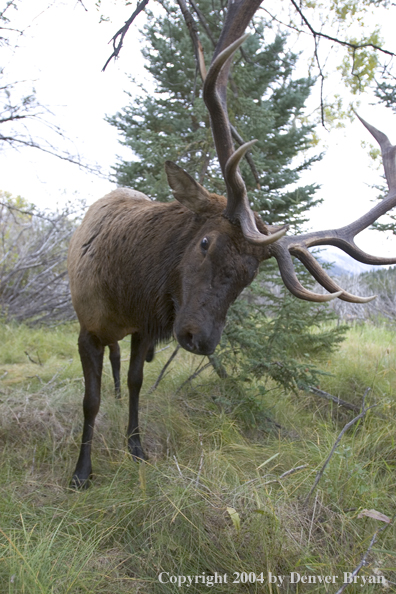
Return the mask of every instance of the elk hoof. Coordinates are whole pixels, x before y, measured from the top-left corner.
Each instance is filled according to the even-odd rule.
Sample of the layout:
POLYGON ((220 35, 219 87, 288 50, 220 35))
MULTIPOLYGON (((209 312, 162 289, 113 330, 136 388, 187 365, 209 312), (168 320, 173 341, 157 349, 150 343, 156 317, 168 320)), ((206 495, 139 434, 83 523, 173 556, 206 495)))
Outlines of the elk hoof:
POLYGON ((86 489, 90 486, 92 477, 92 471, 87 474, 80 474, 76 471, 73 476, 70 482, 70 488, 74 490, 82 490, 86 489))
POLYGON ((128 448, 130 453, 132 457, 135 462, 141 462, 147 460, 147 456, 145 454, 140 442, 132 440, 128 440, 128 448))

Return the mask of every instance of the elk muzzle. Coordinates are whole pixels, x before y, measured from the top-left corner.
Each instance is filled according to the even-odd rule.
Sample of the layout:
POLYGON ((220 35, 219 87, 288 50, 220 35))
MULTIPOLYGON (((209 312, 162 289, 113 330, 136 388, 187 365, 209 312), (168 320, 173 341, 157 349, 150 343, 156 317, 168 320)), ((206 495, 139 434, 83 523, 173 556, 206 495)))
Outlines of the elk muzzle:
POLYGON ((222 332, 224 327, 224 323, 215 323, 209 324, 209 329, 206 325, 202 326, 191 321, 176 323, 174 329, 174 335, 181 347, 190 352, 200 355, 211 355, 215 350, 221 338, 222 332))

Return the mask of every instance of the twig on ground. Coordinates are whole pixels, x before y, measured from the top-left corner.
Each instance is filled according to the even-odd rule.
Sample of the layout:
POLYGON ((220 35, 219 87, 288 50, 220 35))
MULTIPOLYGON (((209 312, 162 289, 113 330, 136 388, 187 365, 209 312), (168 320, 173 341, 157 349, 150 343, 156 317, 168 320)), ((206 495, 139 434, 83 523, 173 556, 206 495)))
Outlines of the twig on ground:
POLYGON ((172 361, 176 356, 180 348, 180 345, 177 345, 175 349, 166 363, 162 369, 155 383, 151 387, 146 394, 150 394, 155 391, 158 386, 160 382, 163 378, 166 371, 172 361))
POLYGON ((176 464, 176 466, 181 477, 184 478, 178 463, 177 459, 175 455, 173 455, 174 460, 176 464))
POLYGON ((304 469, 308 467, 308 464, 304 464, 286 471, 281 475, 280 475, 278 480, 295 473, 296 472, 300 470, 304 469))
POLYGON ((202 363, 201 361, 196 371, 191 375, 180 385, 176 392, 177 395, 183 387, 194 379, 203 371, 213 364, 210 362, 205 365, 201 367, 202 363))
POLYGON ((361 410, 359 406, 350 403, 332 395, 324 391, 317 388, 311 386, 309 389, 310 392, 316 395, 326 399, 334 402, 339 405, 344 407, 350 410, 357 411, 361 410))
POLYGON ((361 560, 357 567, 351 572, 350 577, 350 581, 344 583, 341 587, 335 594, 341 594, 347 587, 350 583, 354 583, 354 577, 358 574, 362 567, 366 566, 366 560, 377 539, 378 535, 382 532, 387 529, 390 524, 386 524, 386 525, 376 530, 373 535, 371 539, 370 543, 361 560))
POLYGON ((308 463, 303 465, 299 466, 286 471, 278 477, 265 482, 265 486, 266 485, 274 483, 279 483, 281 479, 286 478, 286 477, 291 475, 300 470, 304 469, 308 467, 308 463))
POLYGON ((307 505, 312 494, 316 488, 325 470, 340 442, 343 436, 347 430, 366 415, 367 411, 378 405, 375 404, 365 409, 365 399, 367 394, 370 390, 370 388, 367 388, 364 394, 362 404, 362 410, 360 414, 346 424, 338 436, 332 448, 328 457, 320 470, 317 474, 313 485, 305 500, 305 505, 307 505))
POLYGON ((201 447, 201 454, 198 471, 196 480, 195 487, 197 488, 199 484, 199 480, 203 466, 204 456, 203 443, 202 438, 202 434, 199 434, 199 438, 201 447))
POLYGON ((27 351, 24 351, 25 354, 28 358, 31 363, 42 366, 43 365, 37 352, 38 361, 36 361, 31 357, 27 351))
POLYGON ((158 352, 159 353, 170 348, 171 346, 172 345, 168 345, 164 347, 155 351, 155 356, 158 352))
POLYGON ((315 500, 310 524, 308 538, 308 546, 309 546, 311 538, 312 532, 315 516, 318 499, 318 493, 316 493, 315 500))
POLYGON ((35 444, 33 451, 32 461, 31 470, 31 474, 35 473, 34 472, 35 466, 35 461, 36 447, 37 447, 35 444))

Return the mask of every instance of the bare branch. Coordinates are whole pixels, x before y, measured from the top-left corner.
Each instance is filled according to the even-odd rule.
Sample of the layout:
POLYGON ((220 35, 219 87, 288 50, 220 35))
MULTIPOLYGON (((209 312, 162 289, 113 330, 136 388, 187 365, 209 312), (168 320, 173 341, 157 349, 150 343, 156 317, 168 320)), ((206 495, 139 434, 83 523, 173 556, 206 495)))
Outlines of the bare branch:
POLYGON ((388 524, 380 528, 375 531, 371 539, 370 543, 357 567, 351 572, 350 579, 351 581, 346 582, 337 590, 336 594, 342 594, 347 587, 350 583, 354 583, 354 578, 359 572, 367 563, 367 559, 368 555, 371 551, 377 539, 378 535, 384 531, 388 528, 390 524, 388 524))
POLYGON ((314 483, 305 500, 305 505, 307 505, 312 494, 316 488, 319 482, 322 477, 325 470, 333 455, 346 431, 352 426, 359 420, 363 418, 369 410, 377 406, 376 404, 373 405, 365 409, 365 398, 370 389, 371 388, 367 388, 365 392, 363 397, 362 410, 360 414, 346 424, 338 436, 332 448, 328 457, 320 470, 317 474, 314 483))
POLYGON ((150 389, 149 389, 147 394, 150 394, 155 391, 158 386, 160 382, 163 378, 166 371, 170 364, 176 356, 180 348, 180 345, 177 345, 175 349, 162 369, 156 381, 150 389))
MULTIPOLYGON (((245 152, 245 158, 249 165, 253 175, 256 181, 257 189, 260 189, 260 177, 251 155, 250 151, 245 152)), ((235 141, 241 146, 246 143, 242 137, 241 137, 235 128, 232 124, 230 124, 231 134, 235 141)))
POLYGON ((85 164, 76 157, 66 154, 62 154, 58 152, 55 148, 47 148, 39 144, 33 140, 24 140, 24 139, 12 136, 4 136, 0 134, 0 142, 5 142, 12 146, 19 145, 27 147, 34 148, 65 161, 78 166, 102 178, 107 180, 108 176, 103 174, 96 168, 85 164))
POLYGON ((75 226, 69 209, 59 213, 36 212, 34 209, 20 208, 11 202, 1 201, 0 206, 0 313, 6 318, 33 323, 74 319, 75 315, 73 311, 68 284, 66 264, 68 242, 75 226))
POLYGON ((116 59, 118 56, 122 48, 124 39, 130 27, 134 20, 145 8, 149 1, 150 0, 142 0, 138 5, 136 9, 131 16, 113 37, 111 41, 113 44, 113 52, 106 62, 101 71, 104 71, 112 59, 116 59))
POLYGON ((217 43, 217 42, 214 38, 211 32, 208 24, 203 14, 198 7, 194 1, 195 0, 190 0, 190 4, 191 4, 199 19, 206 33, 211 41, 214 48, 216 47, 217 43))
POLYGON ((185 0, 177 0, 179 5, 191 37, 193 44, 197 63, 202 80, 204 81, 206 77, 206 66, 205 64, 203 48, 198 35, 198 29, 193 17, 186 4, 185 0))
POLYGON ((321 32, 315 30, 304 15, 301 9, 298 5, 295 0, 290 0, 296 10, 314 37, 321 37, 334 42, 341 45, 348 47, 354 50, 362 49, 368 47, 370 47, 387 55, 394 57, 396 54, 388 50, 386 50, 374 44, 369 42, 360 44, 356 44, 342 40, 321 32))
POLYGON ((179 393, 183 387, 197 377, 199 374, 212 365, 212 362, 210 361, 206 364, 202 366, 202 364, 203 358, 202 360, 199 364, 195 372, 188 377, 179 387, 175 393, 179 393))
POLYGON ((360 407, 356 405, 350 403, 334 396, 324 391, 311 386, 309 389, 312 393, 328 400, 335 402, 337 405, 342 406, 350 410, 356 411, 360 410, 360 407))

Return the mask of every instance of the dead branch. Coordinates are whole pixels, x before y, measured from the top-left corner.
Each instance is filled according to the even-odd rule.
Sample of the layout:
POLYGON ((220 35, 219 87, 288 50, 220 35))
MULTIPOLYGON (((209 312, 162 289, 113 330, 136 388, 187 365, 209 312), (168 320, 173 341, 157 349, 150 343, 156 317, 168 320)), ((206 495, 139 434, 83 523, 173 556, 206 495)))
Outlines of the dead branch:
POLYGON ((66 153, 63 154, 50 146, 46 147, 38 143, 32 139, 27 140, 20 137, 0 134, 0 142, 4 142, 8 144, 12 147, 18 146, 19 145, 40 150, 40 151, 58 158, 78 166, 107 180, 109 177, 101 173, 98 168, 83 163, 78 156, 73 156, 66 153))
POLYGON ((27 208, 19 208, 11 202, 0 202, 0 312, 5 318, 32 323, 75 319, 68 286, 66 263, 68 242, 75 227, 74 221, 70 218, 71 212, 67 210, 60 213, 41 212, 27 208))
POLYGON ((188 377, 179 387, 176 392, 177 395, 185 385, 190 382, 194 379, 202 372, 210 366, 213 364, 210 362, 202 366, 202 360, 193 374, 188 377))
POLYGON ((150 394, 154 392, 163 378, 166 371, 170 364, 176 356, 180 348, 180 345, 177 345, 175 349, 162 369, 156 381, 151 387, 146 394, 150 394))
POLYGON ((106 62, 102 70, 104 72, 107 66, 114 57, 115 60, 118 56, 121 50, 125 36, 134 20, 145 8, 149 1, 150 0, 143 0, 138 4, 136 9, 131 16, 113 37, 111 41, 113 45, 113 52, 106 62))
MULTIPOLYGON (((260 177, 251 155, 250 151, 245 152, 245 158, 249 165, 256 182, 257 189, 260 189, 260 177)), ((240 135, 232 124, 230 126, 232 136, 240 146, 246 143, 240 135)))
POLYGON ((381 47, 369 42, 360 44, 356 44, 342 40, 324 33, 315 30, 304 15, 301 9, 298 5, 295 0, 290 0, 296 10, 301 17, 303 21, 310 31, 314 38, 321 37, 334 42, 340 45, 348 47, 354 50, 357 50, 369 47, 392 57, 396 57, 396 54, 388 50, 381 48, 381 47))
POLYGON ((42 366, 43 365, 37 352, 38 361, 36 361, 31 357, 27 351, 24 351, 24 353, 28 358, 31 363, 42 366))
POLYGON ((202 80, 204 81, 206 77, 206 67, 204 58, 204 54, 202 45, 198 35, 198 29, 194 19, 186 4, 185 0, 177 0, 192 40, 197 64, 202 80))
POLYGON ((360 411, 360 407, 356 405, 350 403, 334 396, 324 391, 311 386, 309 389, 312 393, 328 400, 335 402, 337 405, 342 406, 350 410, 356 411, 360 411))
POLYGON ((362 412, 344 426, 344 427, 338 436, 331 450, 329 455, 326 460, 319 472, 317 474, 314 483, 305 500, 305 505, 307 505, 312 494, 316 488, 319 482, 322 477, 325 470, 331 459, 341 440, 343 436, 350 427, 354 425, 357 421, 363 418, 369 410, 377 406, 376 404, 373 405, 367 408, 365 406, 365 400, 366 396, 370 390, 370 388, 367 388, 363 397, 362 408, 362 412))
POLYGON ((388 528, 390 524, 386 524, 386 525, 380 528, 375 531, 372 537, 369 545, 362 557, 361 561, 351 574, 351 582, 347 582, 342 585, 336 593, 337 594, 342 594, 347 587, 350 583, 354 583, 354 578, 365 565, 367 565, 367 558, 373 547, 376 541, 379 534, 384 531, 388 528))
POLYGON ((208 24, 203 14, 198 7, 194 1, 195 0, 189 0, 201 23, 204 29, 214 48, 216 47, 217 43, 213 36, 211 32, 208 24))

